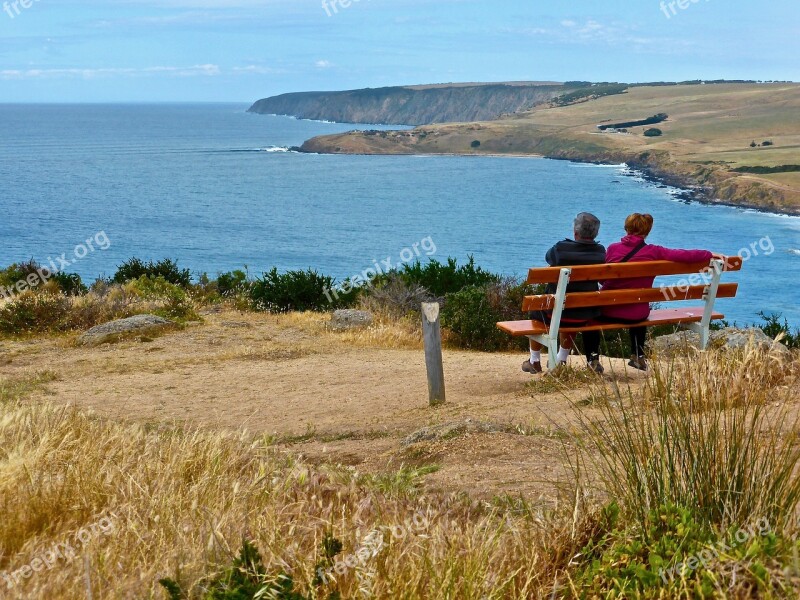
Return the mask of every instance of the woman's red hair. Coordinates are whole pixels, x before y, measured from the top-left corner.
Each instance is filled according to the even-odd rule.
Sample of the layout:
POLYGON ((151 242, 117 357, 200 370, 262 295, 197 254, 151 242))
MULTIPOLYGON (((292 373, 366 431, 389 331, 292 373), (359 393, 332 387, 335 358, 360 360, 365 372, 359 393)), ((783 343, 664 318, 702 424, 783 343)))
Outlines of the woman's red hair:
POLYGON ((628 216, 625 221, 625 231, 629 234, 643 237, 647 237, 652 229, 654 220, 651 214, 645 214, 635 213, 628 216))

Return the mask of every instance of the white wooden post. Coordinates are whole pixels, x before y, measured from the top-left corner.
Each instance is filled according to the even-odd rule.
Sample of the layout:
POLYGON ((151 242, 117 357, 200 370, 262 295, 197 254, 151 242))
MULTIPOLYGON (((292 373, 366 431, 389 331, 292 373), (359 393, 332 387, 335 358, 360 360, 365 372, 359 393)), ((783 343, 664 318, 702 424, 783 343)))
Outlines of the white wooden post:
POLYGON ((429 402, 430 406, 436 406, 445 402, 445 387, 442 355, 441 328, 439 318, 440 307, 438 303, 422 303, 423 334, 429 393, 429 402))

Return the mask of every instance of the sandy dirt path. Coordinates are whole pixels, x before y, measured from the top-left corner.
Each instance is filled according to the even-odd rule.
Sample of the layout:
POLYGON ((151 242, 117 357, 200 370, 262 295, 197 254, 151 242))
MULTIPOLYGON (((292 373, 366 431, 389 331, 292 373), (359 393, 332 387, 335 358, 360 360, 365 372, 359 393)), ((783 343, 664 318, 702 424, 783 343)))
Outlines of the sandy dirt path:
MULTIPOLYGON (((0 375, 13 378, 47 369, 57 377, 34 399, 88 408, 101 417, 130 420, 141 424, 191 426, 240 430, 273 436, 277 444, 314 462, 340 464, 371 472, 394 470, 404 466, 437 465, 440 469, 425 480, 432 487, 453 491, 466 490, 479 496, 523 494, 534 497, 553 494, 552 480, 568 477, 563 451, 566 434, 576 424, 570 401, 583 401, 591 392, 588 386, 537 394, 525 386, 533 378, 519 370, 524 354, 495 354, 446 350, 444 356, 448 402, 435 410, 427 406, 427 384, 422 350, 360 347, 325 329, 323 316, 295 323, 285 317, 224 311, 205 315, 203 323, 153 339, 137 339, 94 348, 76 347, 71 338, 1 342, 0 375), (466 421, 491 423, 500 431, 458 433, 443 439, 405 446, 402 439, 424 427, 466 421)), ((644 376, 638 373, 616 377, 637 386, 644 376)), ((622 361, 615 361, 613 368, 623 371, 622 361)), ((591 417, 592 407, 585 407, 585 415, 591 417)))

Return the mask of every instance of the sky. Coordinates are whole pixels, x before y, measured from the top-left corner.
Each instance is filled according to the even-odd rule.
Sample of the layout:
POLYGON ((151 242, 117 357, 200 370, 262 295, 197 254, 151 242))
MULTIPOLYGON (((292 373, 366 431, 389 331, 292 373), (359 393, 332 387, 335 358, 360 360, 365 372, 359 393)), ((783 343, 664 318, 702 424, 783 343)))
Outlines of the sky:
POLYGON ((557 81, 576 80, 632 82, 698 79, 800 80, 800 2, 791 0, 323 0, 0 0, 0 102, 249 102, 280 93, 468 81, 557 81))

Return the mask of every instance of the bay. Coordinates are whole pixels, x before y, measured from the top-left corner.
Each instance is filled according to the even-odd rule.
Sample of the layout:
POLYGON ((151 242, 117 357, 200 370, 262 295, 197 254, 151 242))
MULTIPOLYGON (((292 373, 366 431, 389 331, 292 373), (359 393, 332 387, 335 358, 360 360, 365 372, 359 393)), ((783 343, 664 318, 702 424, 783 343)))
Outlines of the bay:
POLYGON ((656 185, 620 166, 598 166, 531 158, 435 156, 324 156, 286 151, 312 136, 351 130, 353 125, 312 122, 246 113, 246 104, 145 104, 141 105, 0 105, 0 266, 32 258, 44 263, 62 255, 72 263, 67 270, 88 279, 112 274, 119 263, 133 256, 147 259, 176 258, 182 266, 212 275, 244 266, 255 276, 275 265, 281 270, 313 268, 342 280, 389 259, 395 265, 409 258, 474 257, 479 266, 509 275, 523 275, 528 267, 542 265, 547 247, 570 234, 572 218, 580 211, 594 212, 603 222, 599 239, 605 245, 621 238, 626 214, 649 211, 656 219, 650 242, 672 247, 701 248, 748 257, 741 273, 726 275, 725 281, 740 281, 739 297, 718 303, 731 321, 754 322, 759 311, 782 313, 793 324, 800 325, 796 280, 800 272, 800 218, 679 201, 676 190, 656 185), (101 231, 111 244, 76 258, 101 231))

